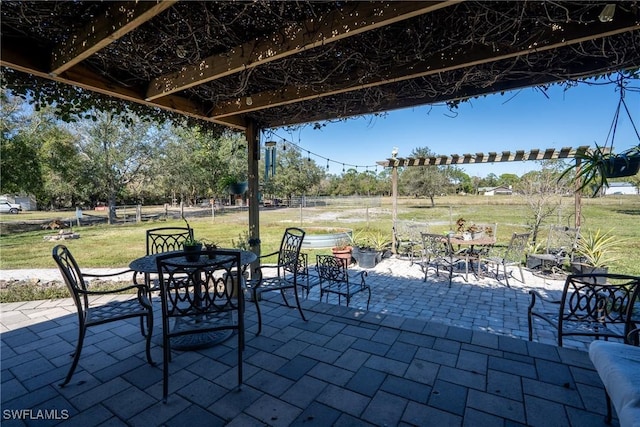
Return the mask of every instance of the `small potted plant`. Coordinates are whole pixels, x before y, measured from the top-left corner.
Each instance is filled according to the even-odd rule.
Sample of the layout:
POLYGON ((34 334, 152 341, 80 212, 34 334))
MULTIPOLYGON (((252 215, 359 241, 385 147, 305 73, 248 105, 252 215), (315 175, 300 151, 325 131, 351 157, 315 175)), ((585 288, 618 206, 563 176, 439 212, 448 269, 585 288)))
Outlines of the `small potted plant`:
POLYGON ((611 250, 618 245, 620 241, 607 232, 602 232, 599 228, 594 232, 589 231, 586 235, 582 235, 577 244, 576 256, 571 264, 573 274, 582 274, 607 273, 609 264, 616 259, 611 253, 611 250))
POLYGON ((199 257, 197 253, 201 251, 203 246, 202 242, 194 238, 188 238, 183 241, 183 250, 185 253, 186 260, 190 262, 194 262, 198 261, 199 257))
POLYGON ((343 259, 348 266, 351 263, 352 253, 351 239, 347 238, 342 238, 337 241, 335 246, 332 248, 332 252, 335 258, 343 259))
POLYGON ((209 258, 212 259, 215 257, 214 251, 217 250, 217 245, 215 242, 204 239, 200 242, 202 242, 204 248, 208 253, 209 258))
POLYGON ((467 234, 468 232, 471 237, 471 241, 472 240, 478 239, 482 237, 484 231, 480 227, 475 224, 471 224, 467 229, 467 234))

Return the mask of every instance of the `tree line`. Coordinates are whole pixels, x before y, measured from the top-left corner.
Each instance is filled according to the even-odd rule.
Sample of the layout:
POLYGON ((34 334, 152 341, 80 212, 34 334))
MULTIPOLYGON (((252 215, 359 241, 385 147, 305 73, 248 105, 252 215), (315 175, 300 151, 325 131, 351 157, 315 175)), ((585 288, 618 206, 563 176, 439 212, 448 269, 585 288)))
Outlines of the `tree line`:
MULTIPOLYGON (((247 148, 243 133, 228 131, 219 132, 181 122, 152 122, 131 112, 88 111, 82 116, 64 121, 57 116, 55 106, 48 106, 35 109, 22 99, 3 91, 0 111, 2 115, 1 168, 0 193, 5 194, 34 195, 41 210, 79 207, 90 208, 98 205, 182 203, 193 206, 204 199, 230 200, 228 185, 247 180, 247 148)), ((287 199, 295 195, 391 195, 391 170, 373 171, 346 170, 340 175, 329 174, 324 168, 292 146, 277 147, 275 175, 263 176, 265 156, 260 160, 260 188, 262 197, 287 199)), ((554 182, 565 164, 549 162, 541 165, 541 170, 518 176, 514 174, 490 175, 483 178, 470 176, 455 166, 410 167, 399 171, 399 195, 427 198, 434 204, 434 199, 441 195, 461 193, 472 194, 482 187, 508 186, 522 193, 560 194, 568 191, 567 182, 554 182), (546 189, 540 189, 543 181, 546 189)), ((411 157, 434 155, 427 146, 412 150, 411 157)))

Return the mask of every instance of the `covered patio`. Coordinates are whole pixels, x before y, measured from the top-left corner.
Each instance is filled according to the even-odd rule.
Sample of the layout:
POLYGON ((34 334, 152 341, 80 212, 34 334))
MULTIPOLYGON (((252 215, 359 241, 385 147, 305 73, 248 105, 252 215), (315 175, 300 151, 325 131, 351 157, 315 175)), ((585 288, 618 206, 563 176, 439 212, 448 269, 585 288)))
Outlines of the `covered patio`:
POLYGON ((579 2, 496 2, 452 1, 366 2, 177 2, 3 2, 2 15, 3 29, 0 61, 8 87, 39 102, 58 101, 63 116, 91 106, 116 111, 130 109, 157 118, 186 117, 192 124, 219 129, 232 128, 245 133, 248 148, 249 226, 251 249, 260 255, 259 176, 258 164, 264 130, 304 124, 322 125, 356 116, 437 103, 456 104, 470 98, 527 87, 545 88, 551 84, 571 85, 593 76, 604 78, 610 74, 640 67, 640 12, 635 3, 579 2))
MULTIPOLYGON (((272 128, 308 123, 322 124, 355 116, 442 102, 454 105, 464 99, 525 87, 541 87, 640 67, 640 16, 636 3, 617 3, 613 9, 605 2, 469 2, 451 1, 401 2, 37 2, 5 1, 0 11, 3 25, 0 64, 9 88, 43 101, 56 99, 65 114, 82 104, 121 111, 126 107, 157 117, 186 117, 196 124, 241 130, 247 137, 250 206, 248 216, 251 250, 260 255, 260 229, 258 201, 261 132, 272 128)), ((323 303, 311 298, 303 303, 310 321, 304 323, 296 312, 267 301, 264 305, 265 331, 255 338, 256 312, 248 306, 244 389, 236 391, 233 341, 204 350, 175 353, 173 358, 169 402, 161 404, 162 371, 145 363, 137 324, 108 325, 89 334, 74 382, 62 389, 56 385, 66 372, 76 335, 76 317, 71 300, 39 301, 1 305, 3 425, 82 425, 330 425, 603 426, 605 406, 603 387, 584 349, 561 348, 545 343, 527 341, 493 329, 447 323, 449 313, 460 317, 465 308, 458 300, 387 292, 386 307, 377 306, 369 311, 323 303), (425 304, 435 302, 452 310, 427 321, 415 312, 390 313, 389 306, 408 307, 409 300, 425 304)), ((413 280, 394 269, 391 286, 396 289, 413 280)), ((511 296, 504 286, 488 292, 500 302, 511 296)), ((476 308, 468 318, 490 320, 492 314, 476 308)), ((162 355, 156 343, 151 353, 159 363, 162 355)), ((475 289, 469 284, 457 285, 461 291, 475 289)), ((502 323, 512 313, 502 311, 502 323)), ((519 307, 516 316, 527 316, 519 307)))
MULTIPOLYGON (((71 383, 62 389, 56 385, 65 375, 75 342, 76 314, 71 299, 2 304, 2 409, 7 410, 47 410, 69 415, 64 425, 273 425, 397 425, 498 426, 519 425, 604 426, 604 389, 585 351, 585 342, 571 341, 557 348, 553 331, 544 326, 536 329, 535 342, 526 341, 527 288, 554 294, 562 283, 538 281, 527 275, 528 285, 517 284, 511 289, 490 279, 472 281, 454 280, 452 287, 434 277, 424 284, 419 266, 393 257, 377 265, 368 278, 375 292, 369 312, 362 309, 364 302, 354 298, 351 308, 318 301, 317 286, 303 304, 309 322, 303 322, 295 309, 288 309, 275 300, 262 303, 265 325, 261 336, 255 337, 257 319, 253 305, 248 305, 244 387, 236 392, 234 339, 204 350, 175 352, 171 367, 169 403, 161 404, 162 368, 149 366, 144 359, 144 344, 136 322, 102 327, 88 336, 79 369, 71 383)), ((4 420, 5 425, 35 425, 41 421, 4 420)), ((161 349, 154 337, 153 358, 161 362, 161 349)))

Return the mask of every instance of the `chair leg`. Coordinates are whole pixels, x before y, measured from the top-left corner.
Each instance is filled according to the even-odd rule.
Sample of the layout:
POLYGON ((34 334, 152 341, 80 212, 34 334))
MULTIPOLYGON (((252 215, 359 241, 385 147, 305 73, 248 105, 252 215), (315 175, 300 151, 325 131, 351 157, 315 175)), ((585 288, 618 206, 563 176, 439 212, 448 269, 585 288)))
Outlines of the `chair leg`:
POLYGON ((303 312, 300 302, 298 293, 297 286, 294 286, 294 294, 298 310, 300 314, 303 321, 306 321, 306 318, 303 312))
POLYGON ((507 267, 503 262, 503 269, 505 277, 505 282, 507 287, 510 288, 509 281, 509 272, 507 271, 507 267))
POLYGON ((367 312, 369 309, 369 305, 371 297, 371 291, 370 287, 367 287, 368 292, 367 307, 367 312))
MULTIPOLYGON (((145 334, 142 335, 146 337, 146 354, 147 360, 150 365, 154 366, 155 364, 152 359, 151 354, 151 342, 153 327, 153 313, 151 310, 147 316, 147 323, 148 329, 145 336, 145 334)), ((143 321, 144 317, 141 317, 141 322, 143 321)))
POLYGON ((523 285, 524 283, 525 285, 525 280, 523 272, 522 266, 518 266, 520 273, 523 285))
POLYGON ((83 345, 84 337, 85 337, 86 329, 82 324, 79 328, 79 332, 77 344, 76 349, 73 355, 73 360, 64 382, 59 384, 60 387, 63 387, 70 382, 79 361, 83 345))
POLYGON ((253 289, 252 294, 252 298, 254 302, 256 309, 258 320, 258 330, 256 334, 256 336, 260 335, 262 328, 262 322, 261 313, 258 301, 258 295, 255 289, 253 289))
POLYGON ((169 365, 169 363, 171 358, 170 339, 166 334, 163 338, 163 403, 167 404, 168 390, 169 365))
POLYGON ((289 304, 285 294, 284 289, 281 289, 280 292, 286 306, 290 308, 292 308, 293 307, 289 304))

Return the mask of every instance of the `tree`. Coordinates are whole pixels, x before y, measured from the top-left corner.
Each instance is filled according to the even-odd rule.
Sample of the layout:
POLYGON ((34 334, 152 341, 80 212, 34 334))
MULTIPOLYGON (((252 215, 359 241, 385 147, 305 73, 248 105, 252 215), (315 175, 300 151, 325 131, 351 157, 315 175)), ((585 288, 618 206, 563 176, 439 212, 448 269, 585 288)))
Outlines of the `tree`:
POLYGON ((497 176, 493 173, 489 173, 486 177, 481 180, 481 184, 479 185, 486 187, 493 187, 497 186, 499 181, 497 176))
POLYGON ((226 185, 222 185, 224 178, 232 174, 242 179, 246 174, 246 150, 238 134, 229 132, 217 136, 204 129, 197 127, 173 128, 173 133, 168 137, 165 149, 161 156, 157 166, 162 173, 162 187, 166 193, 171 193, 171 199, 178 195, 181 201, 193 206, 199 197, 210 197, 226 193, 226 185), (238 165, 245 164, 244 170, 238 165), (230 171, 237 166, 238 170, 230 171))
POLYGON ((30 129, 33 125, 29 114, 24 110, 22 100, 9 94, 4 90, 0 94, 1 139, 0 144, 0 193, 41 193, 43 185, 41 167, 38 155, 38 143, 30 129))
POLYGON ((43 193, 37 195, 40 204, 55 208, 66 205, 75 206, 80 202, 89 200, 87 192, 86 194, 88 179, 91 175, 91 171, 87 164, 85 156, 81 156, 78 149, 78 138, 59 124, 41 133, 42 142, 39 152, 39 156, 41 160, 44 183, 43 193))
POLYGON ((532 239, 534 243, 536 242, 540 227, 544 220, 555 214, 562 203, 562 195, 570 192, 567 180, 558 180, 562 171, 563 163, 557 161, 549 160, 540 162, 541 168, 540 170, 529 172, 522 177, 518 185, 518 189, 521 195, 529 209, 531 216, 527 221, 532 233, 532 239))
POLYGON ((512 173, 504 173, 499 176, 497 183, 500 185, 508 187, 516 187, 520 180, 520 177, 517 175, 512 173))
POLYGON ((140 179, 140 175, 148 172, 153 158, 164 143, 151 125, 133 114, 124 118, 110 112, 96 112, 93 120, 83 120, 76 123, 72 126, 80 135, 81 152, 91 166, 92 172, 93 197, 97 196, 106 199, 110 208, 109 213, 110 224, 115 220, 115 211, 116 201, 127 197, 127 185, 140 179))
POLYGON ((325 175, 325 169, 317 165, 315 161, 309 158, 303 158, 299 151, 294 149, 280 151, 280 154, 276 160, 276 173, 269 181, 269 188, 272 193, 276 195, 281 195, 289 199, 294 195, 312 194, 315 188, 319 186, 325 175))
POLYGON ((455 166, 449 166, 446 171, 454 191, 454 192, 459 193, 473 193, 474 189, 472 181, 468 174, 467 174, 461 169, 455 166))
MULTIPOLYGON (((432 166, 418 166, 405 168, 399 176, 399 184, 406 194, 411 194, 430 198, 432 207, 435 206, 434 197, 439 194, 446 193, 450 182, 442 167, 432 166)), ((414 149, 410 157, 428 157, 434 154, 426 147, 414 149)))

